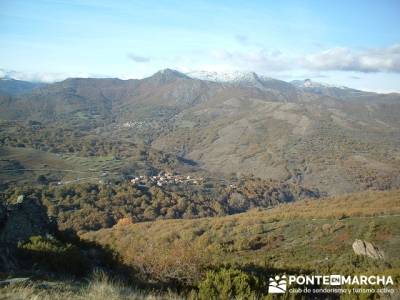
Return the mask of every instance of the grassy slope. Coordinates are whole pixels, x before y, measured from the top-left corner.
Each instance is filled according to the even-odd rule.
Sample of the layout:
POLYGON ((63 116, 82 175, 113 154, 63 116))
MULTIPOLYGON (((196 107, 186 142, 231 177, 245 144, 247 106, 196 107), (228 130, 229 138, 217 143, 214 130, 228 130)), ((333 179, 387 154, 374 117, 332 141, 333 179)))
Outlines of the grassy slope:
POLYGON ((311 271, 332 271, 345 273, 384 272, 400 275, 400 190, 379 192, 366 192, 339 197, 310 201, 300 201, 290 204, 285 204, 269 210, 256 210, 241 214, 226 217, 189 220, 167 220, 134 224, 117 225, 110 229, 105 229, 85 234, 84 238, 97 241, 110 246, 119 252, 127 263, 138 268, 145 269, 150 265, 155 266, 157 259, 171 269, 183 262, 178 256, 193 253, 206 257, 206 265, 219 265, 223 263, 236 263, 241 265, 252 263, 262 266, 266 264, 276 268, 301 269, 311 271), (355 239, 363 239, 372 242, 386 252, 386 262, 381 262, 355 257, 351 245, 355 239))
MULTIPOLYGON (((286 268, 324 273, 391 274, 397 276, 397 282, 400 275, 399 268, 400 236, 399 219, 400 207, 400 190, 362 193, 339 197, 310 201, 300 201, 261 211, 257 210, 242 214, 226 217, 189 220, 170 220, 133 224, 120 224, 111 229, 88 233, 83 237, 97 240, 104 244, 109 244, 123 255, 126 261, 136 266, 147 263, 147 267, 153 267, 148 263, 161 262, 169 270, 190 267, 190 259, 195 260, 200 252, 211 254, 207 259, 208 265, 235 262, 242 266, 247 262, 255 262, 261 265, 267 261, 276 268, 286 268), (385 262, 357 258, 352 255, 351 244, 355 237, 371 241, 384 250, 387 258, 385 262), (195 251, 185 251, 185 246, 195 251)), ((117 282, 109 280, 100 273, 88 283, 70 282, 33 282, 27 285, 0 288, 0 299, 68 299, 178 299, 185 298, 171 292, 157 292, 125 286, 117 282)))
POLYGON ((0 288, 0 300, 18 300, 22 299, 27 300, 63 300, 67 299, 72 300, 125 300, 130 299, 139 300, 152 299, 150 300, 167 299, 184 299, 171 292, 158 292, 147 290, 142 290, 131 286, 129 287, 117 281, 109 279, 102 273, 95 273, 93 277, 90 281, 80 282, 76 282, 65 280, 63 281, 43 282, 39 280, 28 284, 16 285, 8 286, 0 288))

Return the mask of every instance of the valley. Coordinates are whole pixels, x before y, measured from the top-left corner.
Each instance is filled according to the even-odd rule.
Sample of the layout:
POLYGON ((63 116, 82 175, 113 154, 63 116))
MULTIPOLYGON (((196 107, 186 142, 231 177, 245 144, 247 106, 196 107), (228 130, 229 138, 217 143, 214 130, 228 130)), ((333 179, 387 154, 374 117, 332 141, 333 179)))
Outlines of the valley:
POLYGON ((90 79, 72 79, 32 91, 1 102, 7 115, 3 115, 2 144, 12 146, 25 145, 46 151, 75 154, 86 156, 109 155, 132 156, 133 148, 143 147, 180 158, 208 172, 223 176, 233 173, 240 175, 254 175, 264 179, 287 180, 295 181, 330 195, 364 190, 368 188, 382 189, 399 186, 399 149, 398 94, 382 95, 340 88, 341 93, 338 97, 329 93, 337 87, 326 87, 321 91, 308 87, 300 88, 282 81, 259 77, 253 73, 251 80, 222 82, 200 80, 172 70, 166 69, 142 80, 90 79), (7 119, 14 119, 13 114, 18 112, 18 118, 30 120, 31 125, 20 122, 7 124, 7 119), (35 108, 31 110, 26 108, 33 106, 31 101, 35 101, 35 108))
POLYGON ((0 300, 400 300, 400 30, 400 1, 323 1, 313 0, 299 1, 121 0, 0 0, 0 300))
MULTIPOLYGON (((400 94, 380 94, 324 85, 309 81, 285 82, 251 73, 227 75, 188 74, 166 69, 140 80, 73 78, 47 85, 17 85, 14 90, 0 80, 0 199, 5 212, 4 225, 0 232, 1 260, 9 262, 0 274, 37 274, 29 270, 36 262, 45 278, 53 278, 54 274, 79 271, 88 274, 98 267, 109 275, 121 278, 121 285, 114 286, 105 278, 93 281, 117 290, 134 285, 148 293, 149 284, 155 286, 162 299, 167 288, 188 298, 205 299, 212 289, 207 284, 208 277, 245 276, 253 297, 267 296, 266 287, 251 285, 251 280, 266 282, 266 276, 279 273, 312 274, 327 272, 353 274, 358 272, 379 273, 393 276, 398 287, 400 239, 398 233, 400 173, 400 94), (38 216, 26 211, 25 205, 35 205, 45 214, 53 229, 46 233, 39 230, 34 235, 14 224, 14 220, 30 220, 26 228, 35 228, 38 216), (352 247, 356 240, 366 241, 384 253, 384 260, 355 254, 352 247), (41 258, 48 255, 58 262, 56 252, 71 258, 76 265, 55 267, 41 258), (17 244, 7 241, 14 231, 22 237, 17 244)), ((77 286, 70 284, 68 292, 77 293, 77 286)), ((31 292, 42 291, 39 277, 38 285, 31 292)), ((80 280, 77 285, 94 292, 80 280)))

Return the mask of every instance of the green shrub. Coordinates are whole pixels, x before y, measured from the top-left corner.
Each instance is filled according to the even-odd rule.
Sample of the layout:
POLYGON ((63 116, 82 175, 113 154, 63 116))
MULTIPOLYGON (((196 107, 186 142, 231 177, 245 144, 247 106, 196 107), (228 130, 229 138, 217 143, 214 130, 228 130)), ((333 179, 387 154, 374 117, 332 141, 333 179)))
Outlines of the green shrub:
POLYGON ((216 271, 208 271, 205 278, 198 286, 199 290, 199 298, 204 300, 217 299, 256 299, 260 291, 261 284, 260 280, 256 277, 239 270, 230 268, 229 269, 223 268, 216 271))
POLYGON ((22 257, 41 268, 56 272, 61 272, 76 275, 81 275, 87 270, 87 264, 83 258, 78 248, 71 244, 65 244, 50 236, 46 237, 38 236, 32 236, 27 242, 18 245, 19 252, 22 257))

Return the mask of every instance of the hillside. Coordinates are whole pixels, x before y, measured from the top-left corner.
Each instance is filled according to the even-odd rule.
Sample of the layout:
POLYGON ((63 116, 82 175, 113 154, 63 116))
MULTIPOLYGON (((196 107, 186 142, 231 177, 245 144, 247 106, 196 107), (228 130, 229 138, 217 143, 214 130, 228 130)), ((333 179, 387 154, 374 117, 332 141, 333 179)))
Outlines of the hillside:
MULTIPOLYGON (((4 146, 23 145, 46 151, 63 152, 80 156, 99 155, 98 150, 92 152, 90 143, 94 141, 122 149, 127 158, 130 143, 147 146, 156 151, 179 157, 210 173, 224 177, 232 175, 254 175, 261 178, 288 181, 333 195, 370 189, 379 190, 398 187, 400 183, 399 131, 400 96, 396 94, 378 94, 316 84, 290 83, 252 74, 236 80, 226 81, 211 80, 207 77, 199 79, 166 68, 152 76, 141 80, 97 79, 70 79, 41 87, 20 95, 0 97, 0 117, 2 121, 0 143, 4 146), (90 141, 85 149, 75 141, 82 140, 90 141)), ((112 152, 102 145, 101 155, 112 152)))
MULTIPOLYGON (((49 185, 39 180, 37 184, 13 185, 3 191, 4 202, 15 203, 20 196, 36 198, 46 206, 50 217, 56 218, 59 229, 68 232, 79 233, 111 227, 121 220, 127 219, 136 222, 150 221, 160 219, 191 219, 195 218, 220 216, 241 213, 256 207, 271 207, 284 202, 291 202, 306 198, 318 198, 320 194, 297 185, 274 181, 267 181, 255 178, 241 178, 236 181, 227 182, 210 177, 202 178, 184 175, 165 174, 153 176, 141 175, 132 180, 118 177, 114 180, 109 176, 101 177, 95 172, 76 171, 81 176, 91 176, 88 178, 82 177, 81 180, 65 180, 49 185), (100 181, 94 177, 99 176, 100 181)), ((46 174, 45 180, 52 178, 46 174)))
POLYGON ((0 78, 0 94, 15 95, 26 93, 27 93, 37 88, 45 86, 47 84, 36 82, 32 82, 17 80, 9 78, 0 78))
POLYGON ((113 249, 120 254, 124 262, 155 280, 177 279, 182 280, 196 280, 204 268, 229 264, 241 267, 252 264, 261 268, 299 272, 349 274, 367 272, 367 274, 390 274, 398 276, 400 271, 400 262, 398 254, 400 250, 400 233, 398 224, 400 216, 400 195, 399 190, 382 192, 367 192, 318 200, 306 200, 280 206, 266 210, 257 210, 233 216, 190 220, 164 220, 134 224, 127 222, 121 222, 112 228, 86 233, 82 237, 113 249), (353 255, 352 244, 356 238, 370 241, 385 252, 385 262, 364 258, 353 255))
MULTIPOLYGON (((400 265, 397 253, 400 249, 398 227, 400 210, 399 197, 400 173, 399 94, 377 94, 309 83, 304 86, 264 77, 251 73, 234 80, 199 79, 168 69, 141 80, 97 79, 71 79, 37 88, 27 93, 0 95, 0 162, 1 204, 6 207, 18 207, 21 199, 40 203, 58 229, 61 240, 72 242, 72 248, 56 241, 30 237, 23 247, 44 247, 49 251, 76 249, 89 256, 93 268, 103 264, 102 258, 91 258, 86 242, 94 242, 98 251, 110 251, 127 276, 146 284, 153 284, 157 287, 174 287, 178 293, 200 293, 210 276, 256 276, 264 286, 267 276, 278 273, 336 273, 353 274, 360 271, 398 276, 400 265), (384 259, 373 260, 353 254, 352 245, 355 240, 371 242, 384 253, 384 259), (86 241, 77 243, 77 235, 86 241), (211 268, 217 273, 207 273, 211 268)), ((256 288, 257 293, 265 294, 265 286, 256 288)), ((74 285, 70 285, 73 295, 79 293, 74 285)))

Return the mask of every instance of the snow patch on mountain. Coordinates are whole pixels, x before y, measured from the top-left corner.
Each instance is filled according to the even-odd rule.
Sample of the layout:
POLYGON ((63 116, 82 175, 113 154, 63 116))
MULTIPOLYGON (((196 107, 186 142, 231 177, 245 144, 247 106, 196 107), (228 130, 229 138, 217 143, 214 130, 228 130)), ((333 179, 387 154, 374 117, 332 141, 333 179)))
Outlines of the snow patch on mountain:
POLYGON ((303 80, 295 80, 290 82, 290 83, 299 88, 331 88, 348 89, 347 87, 343 86, 337 86, 329 84, 317 82, 315 82, 310 79, 307 79, 303 80))
POLYGON ((255 83, 261 80, 263 81, 271 79, 269 77, 261 76, 254 72, 238 71, 226 72, 204 71, 194 71, 186 73, 187 76, 198 79, 216 82, 220 82, 243 83, 255 83))

